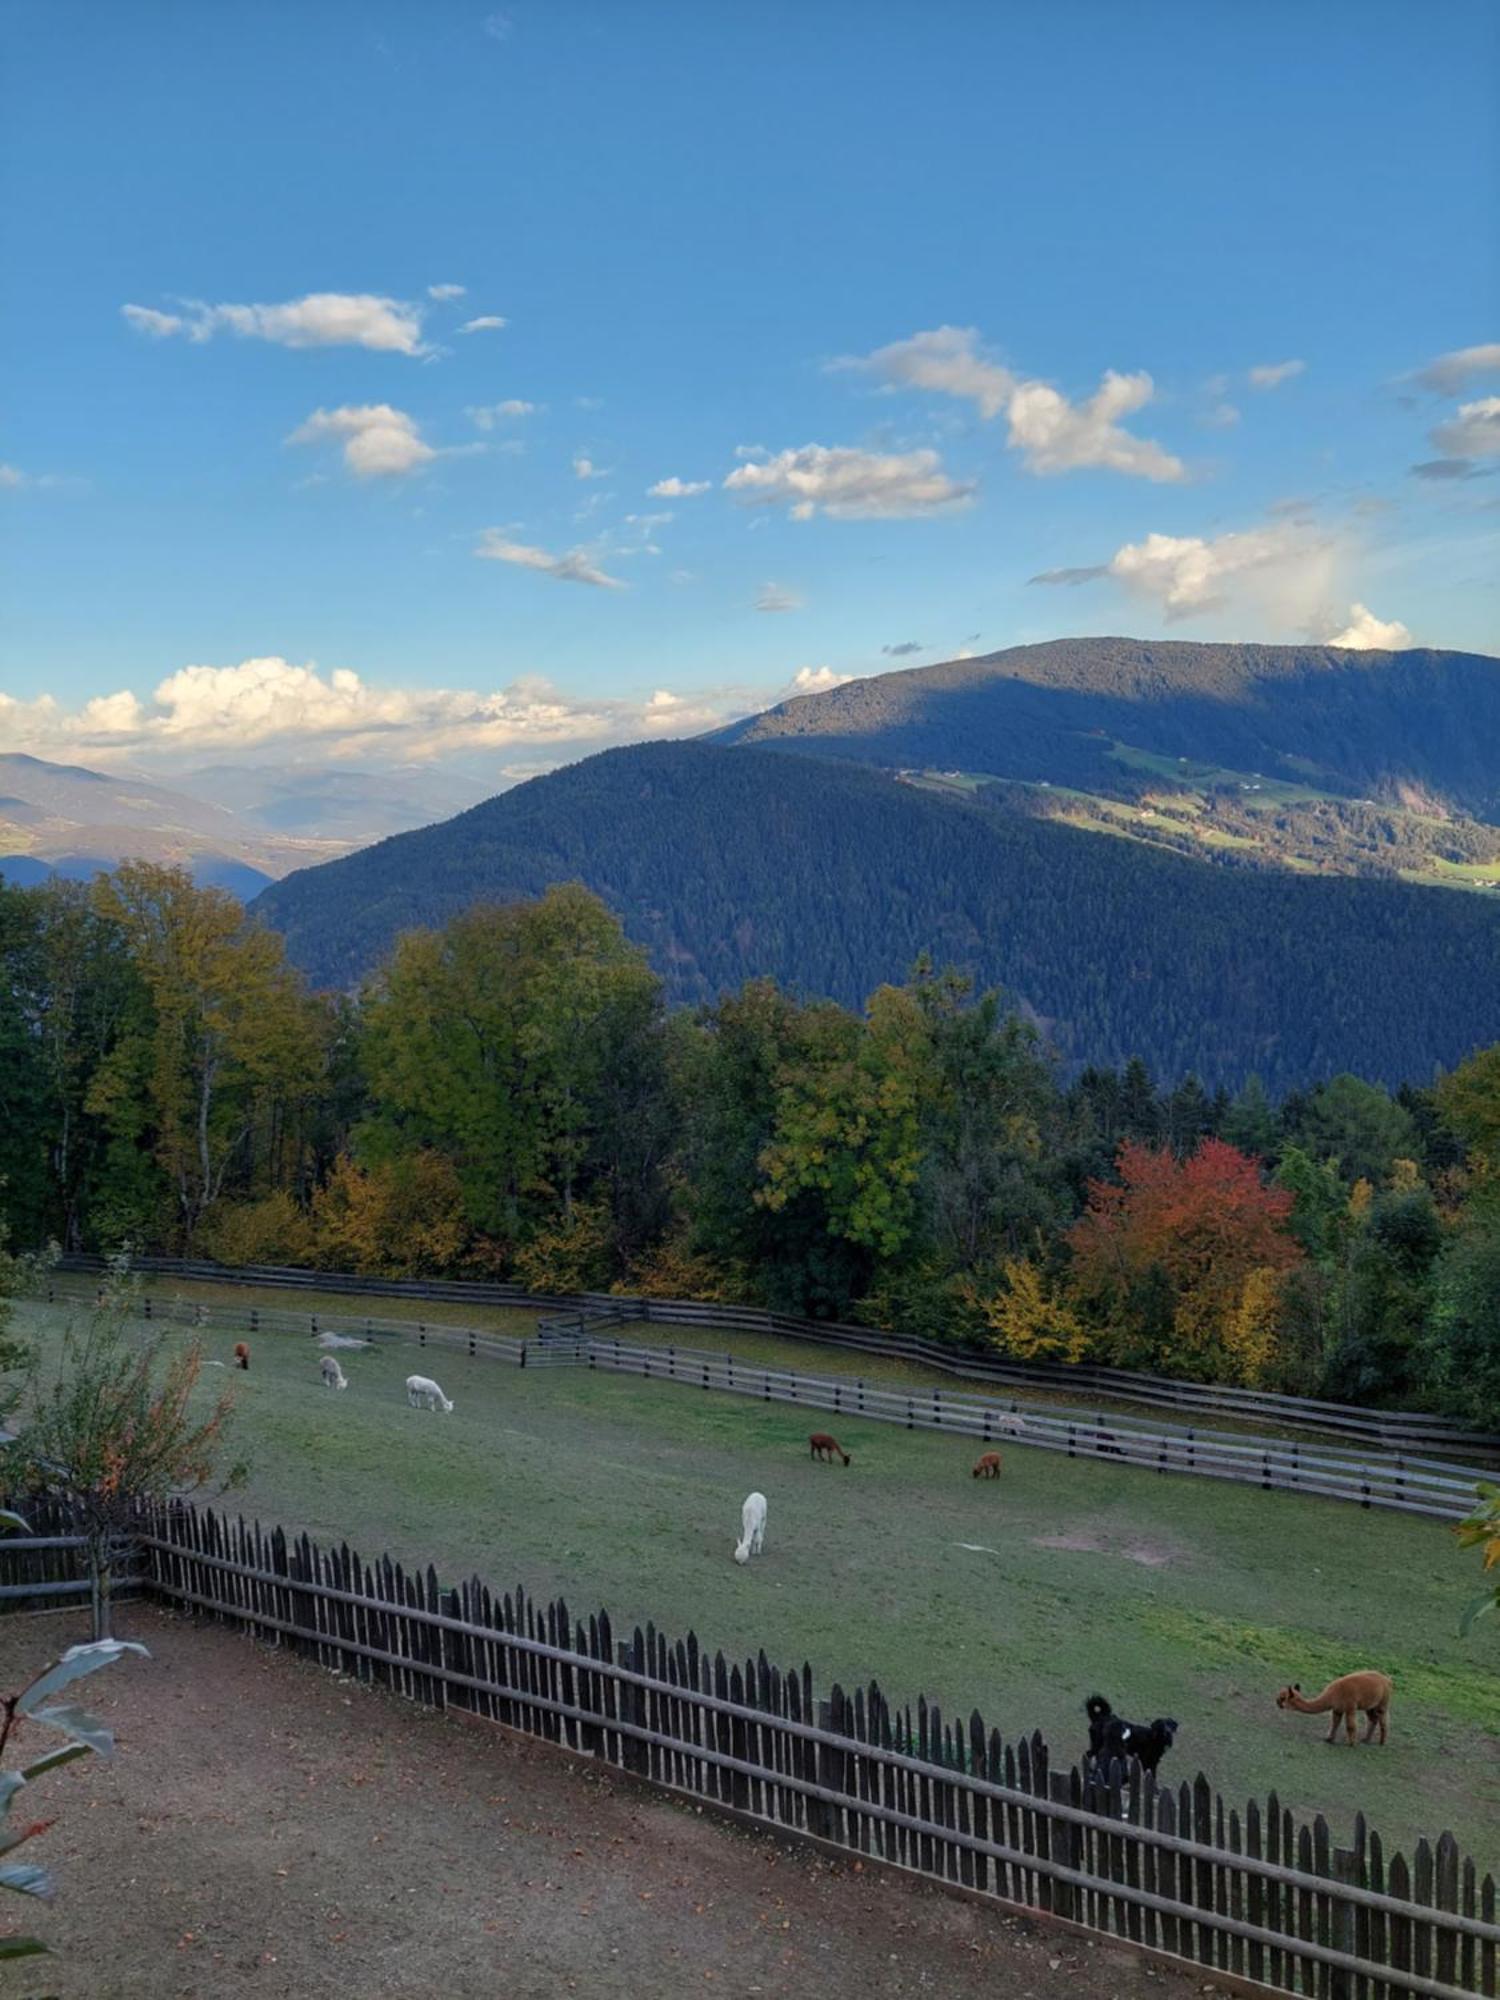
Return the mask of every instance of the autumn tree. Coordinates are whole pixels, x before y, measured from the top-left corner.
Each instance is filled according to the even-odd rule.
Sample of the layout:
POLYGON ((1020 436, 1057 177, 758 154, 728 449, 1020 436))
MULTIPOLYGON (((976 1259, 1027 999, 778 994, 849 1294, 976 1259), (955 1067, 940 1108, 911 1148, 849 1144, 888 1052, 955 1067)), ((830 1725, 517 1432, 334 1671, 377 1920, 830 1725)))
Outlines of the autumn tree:
POLYGON ((93 907, 104 920, 117 926, 149 996, 149 1013, 124 1035, 94 1073, 88 1102, 121 1130, 139 1136, 170 1188, 175 1220, 171 1235, 187 1250, 271 1101, 294 1099, 315 1089, 324 1062, 320 1015, 285 962, 280 936, 247 923, 236 899, 223 890, 196 887, 184 871, 130 861, 94 884, 93 907))
MULTIPOLYGON (((1134 1358, 1200 1378, 1244 1379, 1247 1285, 1254 1273, 1282 1273, 1294 1268, 1303 1253, 1287 1228, 1294 1200, 1287 1191, 1263 1184, 1256 1162, 1219 1140, 1208 1139, 1182 1163, 1169 1152, 1128 1143, 1120 1148, 1118 1182, 1091 1182, 1086 1213, 1069 1233, 1078 1297, 1113 1329, 1117 1340, 1134 1358)), ((1255 1280, 1253 1317, 1264 1312, 1266 1279, 1255 1280)))
POLYGON ((991 1284, 972 1278, 962 1281, 961 1298, 978 1316, 995 1348, 1018 1359, 1078 1363, 1089 1348, 1089 1334, 1076 1312, 1034 1261, 1026 1258, 1007 1258, 991 1284))

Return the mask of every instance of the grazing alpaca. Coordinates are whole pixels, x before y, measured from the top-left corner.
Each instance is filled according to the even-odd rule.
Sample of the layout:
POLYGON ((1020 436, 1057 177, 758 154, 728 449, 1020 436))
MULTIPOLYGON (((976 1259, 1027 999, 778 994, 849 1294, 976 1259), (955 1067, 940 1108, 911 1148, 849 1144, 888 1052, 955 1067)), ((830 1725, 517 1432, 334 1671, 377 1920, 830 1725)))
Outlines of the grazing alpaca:
POLYGON ((1332 1711, 1328 1742, 1336 1742, 1341 1721, 1345 1726, 1349 1743, 1357 1741, 1356 1718, 1362 1712, 1368 1720, 1364 1740, 1369 1743, 1378 1728, 1380 1744, 1387 1742, 1389 1710, 1393 1692, 1393 1681, 1385 1674, 1370 1669, 1347 1674, 1330 1681, 1320 1694, 1310 1699, 1303 1697, 1298 1683, 1283 1688, 1277 1695, 1277 1707, 1312 1714, 1332 1711))
POLYGON ((451 1413, 455 1406, 433 1379, 413 1374, 406 1379, 406 1388, 409 1405, 433 1410, 440 1409, 446 1414, 451 1413))
POLYGON ((1001 1454, 997 1451, 988 1451, 980 1456, 972 1468, 974 1478, 986 1478, 997 1479, 1001 1476, 1002 1464, 1001 1454))
POLYGON ((320 1360, 320 1373, 324 1386, 333 1390, 345 1390, 349 1386, 338 1361, 326 1353, 320 1360))
POLYGON ((1022 1414, 1013 1411, 997 1413, 993 1420, 998 1429, 1011 1435, 1022 1435, 1025 1430, 1025 1420, 1022 1414))
POLYGON ((1154 1774, 1162 1758, 1172 1746, 1179 1725, 1175 1719, 1160 1717, 1147 1724, 1128 1722, 1116 1715, 1108 1701, 1096 1693, 1088 1698, 1085 1707, 1089 1720, 1089 1761, 1104 1767, 1115 1761, 1126 1763, 1133 1758, 1139 1761, 1144 1772, 1154 1774))
POLYGON ((812 1433, 809 1438, 810 1454, 814 1459, 827 1459, 830 1463, 835 1456, 839 1457, 847 1468, 851 1461, 850 1455, 843 1451, 837 1440, 828 1433, 812 1433))
POLYGON ((248 1344, 244 1342, 238 1342, 234 1348, 234 1356, 236 1364, 239 1368, 248 1371, 250 1363, 250 1350, 248 1344))
POLYGON ((764 1495, 757 1491, 748 1495, 742 1506, 742 1536, 734 1551, 734 1560, 742 1565, 752 1556, 763 1552, 765 1527, 767 1515, 767 1502, 764 1495))

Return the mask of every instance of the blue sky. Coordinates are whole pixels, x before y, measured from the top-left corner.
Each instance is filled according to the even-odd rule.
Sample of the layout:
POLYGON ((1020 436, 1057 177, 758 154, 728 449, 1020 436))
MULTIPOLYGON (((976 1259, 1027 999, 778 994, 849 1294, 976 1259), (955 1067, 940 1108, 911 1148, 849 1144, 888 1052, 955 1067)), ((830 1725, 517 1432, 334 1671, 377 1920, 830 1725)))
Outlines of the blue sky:
POLYGON ((0 497, 7 607, 0 642, 0 746, 107 765, 447 756, 496 783, 603 741, 706 724, 799 686, 1077 631, 1499 648, 1500 400, 1495 7, 1462 1, 1254 6, 647 0, 226 7, 8 2, 0 148, 6 210, 0 497))

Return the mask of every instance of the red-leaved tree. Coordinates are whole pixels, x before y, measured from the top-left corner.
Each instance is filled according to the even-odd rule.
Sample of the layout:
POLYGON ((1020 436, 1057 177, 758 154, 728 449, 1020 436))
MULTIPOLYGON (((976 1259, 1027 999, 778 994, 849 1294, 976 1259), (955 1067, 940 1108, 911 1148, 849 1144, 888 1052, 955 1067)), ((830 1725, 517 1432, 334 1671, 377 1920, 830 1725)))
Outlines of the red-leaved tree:
POLYGON ((1258 1161, 1211 1137, 1187 1160, 1128 1141, 1118 1153, 1119 1182, 1090 1182, 1087 1211, 1070 1233, 1076 1293, 1087 1311, 1112 1331, 1123 1356, 1186 1374, 1240 1381, 1262 1379, 1274 1360, 1274 1298, 1278 1279, 1300 1261, 1303 1253, 1287 1227, 1294 1197, 1263 1182, 1258 1161))

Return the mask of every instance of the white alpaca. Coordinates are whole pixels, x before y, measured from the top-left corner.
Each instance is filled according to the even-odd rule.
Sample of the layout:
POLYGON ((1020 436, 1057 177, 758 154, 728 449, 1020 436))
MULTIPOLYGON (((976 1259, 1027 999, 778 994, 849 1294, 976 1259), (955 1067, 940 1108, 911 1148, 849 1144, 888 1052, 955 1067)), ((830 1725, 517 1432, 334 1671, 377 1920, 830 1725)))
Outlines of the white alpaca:
POLYGON ((452 1412, 454 1405, 433 1379, 413 1374, 406 1379, 406 1388, 409 1405, 434 1410, 440 1409, 446 1414, 452 1412))
POLYGON ((995 1427, 1002 1432, 1017 1435, 1024 1433, 1025 1421, 1021 1414, 1014 1412, 1001 1412, 994 1419, 995 1427))
POLYGON ((734 1559, 741 1564, 747 1563, 751 1556, 762 1554, 767 1514, 767 1502, 764 1495, 757 1491, 747 1496, 742 1507, 742 1537, 734 1552, 734 1559))
POLYGON ((334 1390, 345 1390, 348 1386, 348 1382, 337 1360, 326 1354, 320 1360, 320 1370, 322 1381, 327 1388, 334 1390))
POLYGON ((324 1331, 317 1336, 317 1344, 323 1349, 356 1349, 370 1346, 371 1342, 366 1339, 346 1336, 330 1331, 324 1331))

